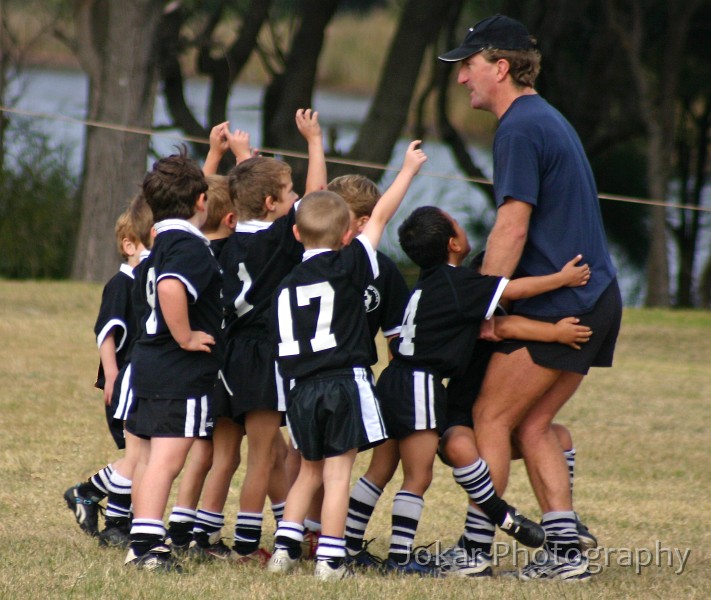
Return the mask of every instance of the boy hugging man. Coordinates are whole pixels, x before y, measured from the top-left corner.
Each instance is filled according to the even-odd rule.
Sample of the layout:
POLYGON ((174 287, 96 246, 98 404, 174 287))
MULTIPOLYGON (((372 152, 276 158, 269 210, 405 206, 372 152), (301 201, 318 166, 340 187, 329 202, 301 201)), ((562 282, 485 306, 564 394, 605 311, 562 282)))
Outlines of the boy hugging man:
MULTIPOLYGON (((473 270, 459 266, 471 250, 466 234, 456 220, 436 207, 422 207, 415 210, 401 225, 398 231, 402 249, 421 269, 419 278, 410 296, 400 335, 389 344, 394 358, 378 380, 377 389, 386 426, 391 437, 397 440, 404 473, 402 487, 395 497, 392 510, 392 534, 385 569, 405 574, 440 574, 431 565, 421 564, 410 553, 424 505, 423 495, 431 483, 433 463, 438 447, 440 430, 445 421, 446 395, 443 379, 461 374, 468 364, 483 322, 492 318, 499 301, 534 296, 560 287, 585 285, 591 275, 587 265, 576 266, 582 257, 576 256, 557 273, 540 277, 526 277, 509 281, 503 277, 484 276, 473 270)), ((535 547, 543 544, 545 535, 541 527, 521 515, 495 493, 487 464, 476 455, 471 465, 454 470, 454 479, 493 522, 524 545, 535 547)), ((590 334, 588 328, 579 326, 576 319, 565 319, 555 324, 548 324, 542 339, 574 345, 586 341, 590 334)), ((482 548, 483 555, 473 557, 465 572, 456 575, 491 575, 491 560, 482 548)), ((498 329, 495 322, 495 336, 516 337, 522 335, 508 326, 498 329)), ((524 329, 523 336, 531 333, 524 329)))
POLYGON ((362 233, 348 246, 352 235, 348 207, 340 196, 331 192, 314 192, 303 199, 296 215, 294 234, 305 246, 303 261, 282 282, 274 297, 272 316, 277 325, 277 360, 284 377, 295 380, 287 401, 287 415, 291 436, 302 455, 300 472, 288 494, 284 515, 275 535, 275 549, 268 566, 269 571, 286 573, 295 566, 301 551, 304 532, 303 522, 314 494, 323 485, 322 532, 316 554, 315 576, 321 580, 340 579, 346 576, 344 531, 349 498, 350 474, 358 449, 381 442, 386 436, 369 373, 371 343, 362 296, 378 271, 375 251, 385 226, 401 202, 412 180, 427 157, 414 141, 408 148, 401 171, 376 206, 362 233))
POLYGON ((196 439, 209 437, 212 431, 211 396, 222 357, 220 291, 222 283, 221 270, 209 247, 209 242, 200 231, 207 214, 207 184, 200 167, 182 152, 157 161, 142 183, 143 193, 153 213, 157 235, 139 282, 145 293, 146 308, 141 318, 141 332, 132 353, 132 384, 135 396, 135 408, 126 423, 127 430, 142 439, 140 462, 143 474, 133 491, 134 514, 126 563, 149 570, 179 569, 166 543, 163 516, 172 484, 182 468, 189 450, 196 439))

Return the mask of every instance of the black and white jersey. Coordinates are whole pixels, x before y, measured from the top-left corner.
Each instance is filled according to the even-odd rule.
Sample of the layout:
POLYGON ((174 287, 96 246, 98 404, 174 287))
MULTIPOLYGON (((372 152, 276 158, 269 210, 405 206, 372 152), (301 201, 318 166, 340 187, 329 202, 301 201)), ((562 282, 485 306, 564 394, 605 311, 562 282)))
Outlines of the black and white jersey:
POLYGON ((491 317, 508 282, 506 278, 481 275, 468 268, 442 265, 422 271, 409 299, 399 337, 391 341, 391 351, 396 359, 414 368, 433 371, 442 377, 451 377, 462 373, 469 361, 482 321, 491 317))
POLYGON ((406 283, 396 264, 386 255, 378 251, 377 255, 379 274, 366 288, 364 295, 367 322, 371 337, 371 365, 378 361, 375 337, 381 328, 386 338, 400 333, 405 308, 410 294, 406 283))
MULTIPOLYGON (((131 299, 131 290, 134 280, 133 269, 127 264, 122 264, 119 271, 106 284, 103 290, 99 311, 94 329, 99 350, 109 334, 114 337, 116 349, 116 360, 119 371, 127 361, 128 351, 137 332, 131 299)), ((105 384, 105 377, 103 367, 100 361, 95 387, 103 389, 105 384)))
POLYGON ((228 239, 220 255, 220 263, 223 269, 223 304, 226 321, 226 337, 230 339, 247 328, 266 332, 269 322, 269 310, 274 292, 285 276, 302 261, 303 245, 294 238, 293 231, 295 220, 295 207, 288 214, 271 223, 253 220, 239 223, 235 232, 228 239))
POLYGON ((277 331, 277 358, 283 378, 299 379, 331 370, 367 367, 371 364, 371 347, 372 339, 366 320, 363 296, 366 288, 379 273, 376 254, 366 237, 360 236, 348 246, 338 251, 328 250, 310 250, 305 252, 303 262, 294 268, 281 284, 274 297, 272 312, 277 331))
POLYGON ((200 396, 211 392, 223 355, 224 344, 221 332, 222 313, 220 299, 222 280, 221 270, 209 247, 209 241, 189 222, 179 219, 168 219, 155 224, 157 234, 151 254, 144 260, 139 282, 145 299, 145 308, 141 316, 141 332, 131 354, 133 391, 136 396, 142 398, 171 398, 176 399, 200 396), (157 291, 158 283, 164 279, 177 279, 185 286, 188 302, 188 315, 191 329, 211 334, 216 340, 210 352, 192 352, 181 349, 170 333, 163 316, 157 291))
POLYGON ((216 259, 219 261, 221 253, 225 246, 230 236, 227 237, 214 239, 210 240, 210 247, 216 259))

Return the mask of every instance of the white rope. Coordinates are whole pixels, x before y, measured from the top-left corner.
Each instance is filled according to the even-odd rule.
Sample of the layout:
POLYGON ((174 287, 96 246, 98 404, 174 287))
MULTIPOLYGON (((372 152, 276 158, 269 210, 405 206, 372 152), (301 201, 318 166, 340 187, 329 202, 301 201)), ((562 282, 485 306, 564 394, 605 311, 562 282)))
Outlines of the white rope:
MULTIPOLYGON (((51 114, 0 106, 0 112, 39 119, 61 121, 84 126, 100 128, 125 133, 161 137, 177 141, 184 141, 201 144, 208 145, 209 139, 181 134, 174 134, 163 131, 109 123, 71 117, 65 115, 51 114)), ((711 212, 711 208, 667 202, 653 199, 609 194, 598 194, 599 199, 629 203, 704 212, 711 212)), ((370 162, 350 160, 327 156, 325 162, 386 171, 398 171, 398 168, 370 162)), ((420 172, 420 176, 476 183, 486 185, 493 185, 492 181, 482 178, 470 177, 425 171, 420 172)), ((308 159, 308 154, 289 150, 262 147, 258 150, 264 153, 304 159, 308 159)))

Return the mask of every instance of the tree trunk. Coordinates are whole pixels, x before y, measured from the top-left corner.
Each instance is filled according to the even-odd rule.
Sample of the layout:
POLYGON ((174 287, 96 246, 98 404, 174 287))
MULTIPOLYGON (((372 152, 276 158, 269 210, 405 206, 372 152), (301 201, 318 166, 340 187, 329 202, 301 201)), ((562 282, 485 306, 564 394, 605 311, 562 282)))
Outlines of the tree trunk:
MULTIPOLYGON (((154 45, 155 33, 162 9, 162 0, 124 0, 120 3, 107 0, 75 0, 76 52, 89 78, 88 120, 140 128, 150 128, 152 124, 156 87, 154 45)), ((129 200, 138 190, 146 170, 149 136, 87 126, 84 159, 84 173, 81 191, 81 211, 79 231, 72 271, 72 278, 95 281, 104 281, 114 274, 119 264, 114 241, 114 228, 117 217, 127 206, 129 200)))

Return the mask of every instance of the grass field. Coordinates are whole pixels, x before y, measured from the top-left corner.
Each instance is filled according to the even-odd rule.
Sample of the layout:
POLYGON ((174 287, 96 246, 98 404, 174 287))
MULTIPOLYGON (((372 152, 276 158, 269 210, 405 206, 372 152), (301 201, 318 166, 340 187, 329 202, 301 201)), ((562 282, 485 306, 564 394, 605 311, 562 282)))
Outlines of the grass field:
MULTIPOLYGON (((711 312, 626 310, 614 369, 592 372, 572 403, 564 409, 561 419, 573 432, 578 453, 575 493, 576 507, 604 546, 592 562, 605 568, 585 584, 520 583, 512 580, 420 580, 365 575, 340 583, 318 584, 305 566, 298 575, 281 578, 251 567, 188 564, 186 576, 125 571, 122 551, 99 549, 96 542, 78 529, 62 498, 63 491, 118 456, 104 424, 100 394, 92 386, 98 359, 92 329, 102 287, 95 284, 0 282, 0 598, 202 598, 307 598, 311 597, 368 598, 708 598, 711 573, 711 530, 709 526, 711 398, 711 312)), ((417 543, 453 544, 462 529, 466 498, 455 486, 447 469, 437 463, 434 483, 428 494, 417 543)), ((399 481, 393 481, 377 508, 369 533, 377 554, 385 554, 389 535, 389 509, 399 481)), ((507 498, 529 515, 539 515, 522 468, 515 463, 507 498)), ((238 471, 228 503, 225 535, 231 534, 242 470, 238 471)), ((497 549, 511 551, 507 537, 497 533, 497 549)), ((500 559, 497 570, 513 568, 511 556, 500 559)), ((273 523, 268 516, 265 545, 270 546, 273 523)), ((362 474, 368 455, 360 456, 355 475, 362 474)))

